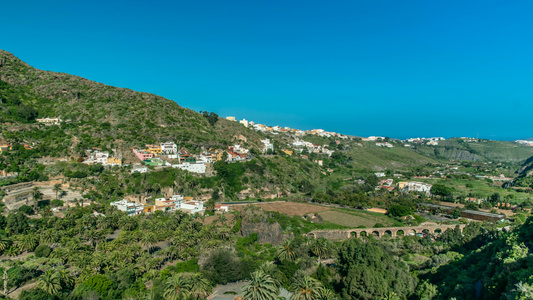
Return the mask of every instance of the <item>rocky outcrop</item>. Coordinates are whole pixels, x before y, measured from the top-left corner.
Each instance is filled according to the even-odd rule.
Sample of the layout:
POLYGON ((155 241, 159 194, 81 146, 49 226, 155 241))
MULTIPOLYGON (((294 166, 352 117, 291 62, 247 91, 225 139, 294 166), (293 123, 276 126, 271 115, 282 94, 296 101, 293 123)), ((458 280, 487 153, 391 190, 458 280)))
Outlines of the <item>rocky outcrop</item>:
POLYGON ((240 233, 244 236, 248 236, 254 233, 258 234, 258 241, 261 243, 265 243, 278 244, 282 242, 284 238, 282 228, 280 224, 276 222, 272 223, 269 222, 267 213, 262 209, 256 206, 250 205, 244 208, 241 213, 241 226, 240 233))

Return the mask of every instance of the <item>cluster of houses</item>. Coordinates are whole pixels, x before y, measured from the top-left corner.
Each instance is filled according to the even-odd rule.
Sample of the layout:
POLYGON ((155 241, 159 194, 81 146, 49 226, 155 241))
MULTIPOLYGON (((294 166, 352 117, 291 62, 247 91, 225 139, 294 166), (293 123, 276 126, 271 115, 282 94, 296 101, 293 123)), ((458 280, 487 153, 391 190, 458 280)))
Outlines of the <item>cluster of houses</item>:
POLYGON ((87 150, 86 153, 87 157, 83 162, 83 163, 91 165, 98 163, 103 165, 104 166, 121 166, 123 161, 119 158, 114 157, 110 156, 109 152, 107 151, 102 151, 94 149, 90 150, 87 150))
POLYGON ((516 140, 515 142, 521 145, 528 146, 529 146, 533 147, 533 141, 527 140, 516 140))
POLYGON ((179 168, 180 169, 195 173, 206 174, 209 165, 215 157, 211 154, 193 155, 186 150, 182 150, 178 151, 177 145, 172 142, 165 142, 158 145, 146 145, 144 149, 131 149, 137 158, 143 162, 145 166, 135 166, 132 168, 132 172, 138 172, 143 173, 147 171, 146 166, 155 166, 179 168), (171 163, 163 158, 171 160, 176 163, 171 163))
POLYGON ((429 138, 421 137, 423 138, 416 137, 418 138, 410 138, 405 140, 404 142, 406 142, 405 146, 410 146, 410 144, 408 143, 415 144, 423 144, 433 146, 437 146, 439 142, 439 141, 443 141, 446 139, 442 137, 433 137, 429 138))
MULTIPOLYGON (((144 173, 148 170, 146 166, 153 166, 179 168, 193 173, 211 175, 212 171, 212 163, 223 159, 224 154, 224 150, 205 151, 201 154, 192 154, 188 151, 184 149, 178 151, 176 143, 171 142, 167 142, 156 145, 146 145, 144 149, 131 149, 137 158, 143 162, 143 166, 136 165, 132 168, 132 172, 144 173)), ((244 161, 251 159, 251 155, 247 149, 238 144, 227 147, 226 152, 227 156, 225 161, 230 162, 244 161)))
MULTIPOLYGON (((0 144, 0 154, 1 154, 6 151, 12 150, 12 144, 0 144)), ((33 147, 29 145, 25 144, 23 146, 26 150, 30 150, 34 148, 33 147)))
MULTIPOLYGON (((115 206, 119 210, 125 212, 130 216, 134 216, 142 214, 148 214, 153 213, 156 211, 170 212, 177 211, 181 211, 190 214, 194 214, 203 215, 205 211, 204 202, 195 200, 191 197, 185 197, 181 195, 173 195, 172 197, 166 198, 159 198, 155 199, 155 203, 151 205, 133 202, 131 202, 125 199, 110 203, 111 206, 115 206)), ((229 211, 228 205, 220 204, 215 205, 215 210, 224 213, 229 211)))
POLYGON ((480 175, 476 175, 477 178, 490 179, 493 181, 512 181, 513 179, 514 178, 507 177, 503 174, 498 175, 500 176, 490 176, 480 175))
MULTIPOLYGON (((335 137, 343 139, 347 139, 350 137, 334 132, 329 132, 322 129, 314 129, 305 131, 288 127, 272 126, 268 126, 263 124, 255 123, 254 121, 250 121, 243 119, 238 122, 242 124, 246 127, 262 132, 269 132, 273 134, 278 134, 282 132, 293 134, 298 137, 302 137, 308 135, 314 135, 324 137, 335 137)), ((225 117, 227 120, 237 122, 237 120, 234 116, 225 117)))
POLYGON ((387 190, 391 191, 396 190, 407 193, 416 192, 425 194, 426 196, 430 196, 431 192, 432 185, 426 183, 413 181, 409 182, 398 182, 394 187, 393 185, 394 179, 385 179, 380 181, 379 182, 375 189, 378 190, 387 190))
POLYGON ((377 145, 375 146, 382 147, 392 148, 394 146, 391 143, 387 142, 379 142, 375 144, 377 145))
POLYGON ((292 146, 297 151, 301 153, 304 149, 308 151, 306 152, 319 154, 321 153, 330 156, 332 155, 334 151, 332 150, 327 149, 327 145, 322 145, 324 146, 314 144, 309 142, 298 139, 295 139, 291 145, 289 146, 292 146))

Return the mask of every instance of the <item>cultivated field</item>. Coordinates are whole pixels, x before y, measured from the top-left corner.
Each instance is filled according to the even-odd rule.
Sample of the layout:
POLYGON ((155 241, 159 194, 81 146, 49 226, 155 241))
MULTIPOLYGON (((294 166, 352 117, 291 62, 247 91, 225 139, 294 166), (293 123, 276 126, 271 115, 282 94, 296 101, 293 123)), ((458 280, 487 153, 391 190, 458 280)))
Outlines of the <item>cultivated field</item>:
POLYGON ((273 211, 292 216, 301 216, 307 214, 311 214, 318 213, 322 218, 326 222, 353 228, 360 226, 364 226, 371 229, 377 222, 385 226, 394 226, 394 221, 384 215, 360 211, 339 209, 335 208, 312 204, 287 202, 274 202, 272 203, 264 203, 254 204, 232 205, 229 209, 240 211, 245 205, 254 205, 262 208, 266 211, 273 211))
POLYGON ((266 211, 273 211, 277 212, 291 216, 299 215, 312 214, 329 210, 333 209, 328 207, 318 205, 302 203, 286 202, 273 202, 271 203, 260 203, 252 204, 234 205, 230 206, 230 209, 233 210, 241 211, 244 206, 249 205, 254 205, 260 207, 266 211))
POLYGON ((335 209, 330 210, 319 213, 323 220, 329 222, 348 227, 354 228, 360 226, 364 226, 368 228, 373 228, 377 222, 385 226, 394 226, 394 222, 384 215, 371 214, 363 212, 355 211, 343 211, 335 209))

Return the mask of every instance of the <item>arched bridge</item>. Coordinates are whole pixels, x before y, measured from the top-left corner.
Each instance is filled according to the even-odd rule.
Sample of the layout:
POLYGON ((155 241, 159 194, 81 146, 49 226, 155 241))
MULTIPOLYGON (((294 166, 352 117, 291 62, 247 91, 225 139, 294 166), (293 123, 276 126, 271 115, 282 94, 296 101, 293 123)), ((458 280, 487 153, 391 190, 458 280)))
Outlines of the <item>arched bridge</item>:
POLYGON ((360 228, 336 230, 317 230, 307 233, 308 237, 316 239, 319 238, 324 238, 332 240, 338 240, 368 236, 372 235, 376 237, 390 236, 393 237, 418 234, 419 233, 439 234, 449 229, 454 229, 459 226, 461 233, 466 225, 462 224, 462 225, 435 225, 427 226, 405 227, 372 228, 360 228))

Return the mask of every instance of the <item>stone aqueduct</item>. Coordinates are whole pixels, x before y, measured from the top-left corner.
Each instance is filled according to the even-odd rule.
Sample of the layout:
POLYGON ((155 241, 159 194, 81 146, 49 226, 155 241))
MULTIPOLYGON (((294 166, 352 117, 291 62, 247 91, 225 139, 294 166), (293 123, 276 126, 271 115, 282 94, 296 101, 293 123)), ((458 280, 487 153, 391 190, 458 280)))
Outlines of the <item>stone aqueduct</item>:
POLYGON ((421 233, 438 234, 442 233, 448 229, 454 229, 459 226, 461 233, 466 225, 432 225, 434 226, 401 227, 375 228, 360 228, 336 230, 316 230, 308 233, 308 237, 316 239, 319 238, 324 238, 332 240, 341 240, 351 238, 357 238, 372 235, 376 237, 390 236, 393 237, 417 234, 421 233))

